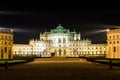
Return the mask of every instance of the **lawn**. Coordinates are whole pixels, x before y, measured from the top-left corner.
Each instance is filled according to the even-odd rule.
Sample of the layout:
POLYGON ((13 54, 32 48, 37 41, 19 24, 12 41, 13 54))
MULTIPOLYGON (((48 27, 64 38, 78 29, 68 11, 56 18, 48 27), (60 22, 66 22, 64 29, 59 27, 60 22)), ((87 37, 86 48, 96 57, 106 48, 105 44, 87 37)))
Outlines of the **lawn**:
MULTIPOLYGON (((110 60, 108 59, 96 59, 95 62, 107 64, 109 64, 110 60)), ((118 64, 120 65, 120 59, 111 59, 113 65, 114 63, 115 65, 118 64)))
POLYGON ((5 64, 6 61, 8 62, 8 64, 18 63, 22 63, 27 61, 27 60, 2 60, 1 59, 0 64, 5 64))

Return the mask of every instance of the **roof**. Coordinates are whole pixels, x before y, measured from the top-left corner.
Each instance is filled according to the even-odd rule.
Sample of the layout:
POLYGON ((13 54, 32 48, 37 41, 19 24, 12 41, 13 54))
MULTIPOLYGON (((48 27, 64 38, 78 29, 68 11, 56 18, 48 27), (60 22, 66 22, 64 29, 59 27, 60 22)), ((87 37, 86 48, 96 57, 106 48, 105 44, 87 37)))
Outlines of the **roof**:
POLYGON ((60 23, 56 28, 51 30, 51 33, 68 33, 69 31, 69 29, 65 29, 60 23))

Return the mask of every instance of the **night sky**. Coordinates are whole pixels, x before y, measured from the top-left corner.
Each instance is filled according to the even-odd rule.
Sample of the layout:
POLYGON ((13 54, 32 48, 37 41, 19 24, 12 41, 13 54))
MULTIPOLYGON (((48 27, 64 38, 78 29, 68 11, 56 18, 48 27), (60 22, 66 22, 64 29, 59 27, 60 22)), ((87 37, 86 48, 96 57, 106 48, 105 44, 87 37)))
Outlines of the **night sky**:
POLYGON ((59 1, 55 3, 46 2, 42 3, 42 2, 37 3, 33 3, 29 1, 29 3, 25 2, 24 1, 24 5, 22 2, 18 2, 14 4, 9 4, 9 2, 5 4, 1 4, 0 7, 0 24, 1 28, 9 28, 15 30, 14 33, 14 43, 28 43, 29 41, 29 39, 38 38, 39 38, 39 34, 41 31, 41 33, 45 31, 50 31, 50 29, 55 29, 58 24, 62 24, 62 26, 68 29, 70 29, 70 31, 76 30, 76 32, 81 32, 82 36, 82 39, 86 38, 91 39, 93 43, 106 43, 106 32, 102 32, 98 30, 104 30, 110 28, 114 28, 119 27, 120 23, 120 12, 119 5, 114 3, 108 4, 110 3, 102 3, 96 2, 96 4, 88 1, 75 4, 71 2, 71 3, 68 4, 66 1, 66 3, 60 2, 59 1))

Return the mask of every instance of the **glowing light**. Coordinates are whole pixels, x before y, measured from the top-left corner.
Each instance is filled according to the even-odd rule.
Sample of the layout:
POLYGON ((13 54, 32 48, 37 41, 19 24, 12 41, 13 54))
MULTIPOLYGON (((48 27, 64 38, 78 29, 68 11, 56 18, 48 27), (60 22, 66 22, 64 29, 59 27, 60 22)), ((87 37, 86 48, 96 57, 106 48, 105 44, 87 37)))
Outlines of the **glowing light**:
POLYGON ((107 32, 111 30, 110 29, 106 29, 107 32))
POLYGON ((101 30, 96 30, 85 33, 88 35, 97 34, 109 31, 111 29, 105 29, 101 30))

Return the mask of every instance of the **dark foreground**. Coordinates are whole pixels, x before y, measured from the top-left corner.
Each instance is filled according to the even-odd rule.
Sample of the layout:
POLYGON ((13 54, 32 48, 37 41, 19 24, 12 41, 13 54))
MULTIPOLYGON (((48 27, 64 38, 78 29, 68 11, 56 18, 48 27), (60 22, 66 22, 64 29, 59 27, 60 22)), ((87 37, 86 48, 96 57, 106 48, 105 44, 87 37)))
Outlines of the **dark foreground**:
POLYGON ((4 67, 0 67, 0 80, 119 80, 120 78, 120 67, 116 67, 114 66, 112 70, 109 70, 109 66, 107 65, 99 64, 95 63, 91 63, 86 61, 82 59, 71 60, 57 61, 42 61, 39 59, 36 60, 32 62, 20 64, 13 65, 9 66, 8 70, 5 70, 4 67))

